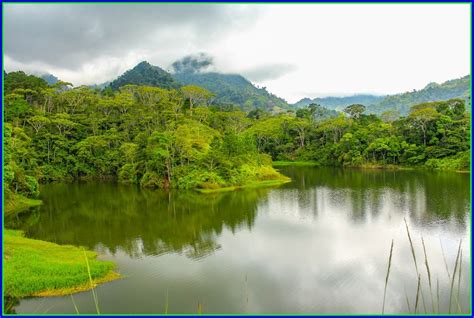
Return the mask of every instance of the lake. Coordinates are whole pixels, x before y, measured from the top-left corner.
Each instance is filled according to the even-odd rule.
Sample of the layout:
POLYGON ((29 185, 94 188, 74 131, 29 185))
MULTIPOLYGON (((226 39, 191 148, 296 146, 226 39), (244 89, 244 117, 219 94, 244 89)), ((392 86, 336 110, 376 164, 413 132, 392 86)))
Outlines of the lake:
MULTIPOLYGON (((404 220, 408 223, 415 250, 422 286, 417 311, 424 313, 438 307, 435 285, 439 284, 440 311, 447 313, 451 282, 448 277, 446 266, 452 276, 460 239, 462 243, 461 281, 455 277, 452 312, 470 311, 470 238, 471 232, 470 175, 444 172, 363 170, 302 167, 285 167, 280 169, 286 175, 292 178, 293 182, 274 188, 261 188, 214 194, 201 194, 191 191, 149 191, 132 186, 104 183, 51 184, 42 186, 41 195, 45 205, 5 221, 6 227, 23 229, 28 237, 64 244, 80 245, 97 251, 102 259, 113 260, 124 278, 100 286, 96 289, 101 313, 165 313, 168 306, 168 313, 197 313, 200 306, 203 313, 381 313, 385 280, 392 238, 394 245, 384 313, 408 313, 407 298, 413 313, 415 305, 418 277, 412 256, 404 220), (425 243, 433 287, 430 292, 421 241, 422 236, 425 243)), ((76 313, 70 297, 22 299, 16 307, 16 313, 76 313)), ((73 295, 80 313, 96 313, 91 291, 73 295)))

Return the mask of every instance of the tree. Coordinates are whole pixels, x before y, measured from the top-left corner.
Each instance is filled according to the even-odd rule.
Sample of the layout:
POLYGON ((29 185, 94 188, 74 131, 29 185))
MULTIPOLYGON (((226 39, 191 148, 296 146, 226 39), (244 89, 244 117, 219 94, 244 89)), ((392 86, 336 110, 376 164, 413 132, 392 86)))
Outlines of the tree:
POLYGON ((366 108, 364 105, 360 104, 354 104, 347 106, 344 110, 344 112, 348 114, 351 118, 356 119, 358 119, 361 115, 364 111, 365 113, 366 108))
POLYGON ((214 96, 214 94, 203 88, 196 86, 192 85, 182 86, 181 91, 185 99, 189 100, 189 106, 192 112, 193 107, 198 106, 207 106, 207 103, 212 96, 214 96))
POLYGON ((435 120, 439 115, 439 114, 435 109, 431 108, 415 108, 415 110, 414 110, 410 113, 409 118, 412 122, 415 128, 420 128, 423 134, 423 145, 426 146, 427 133, 428 125, 431 121, 435 120))
POLYGON ((400 112, 396 110, 391 109, 383 112, 380 117, 385 122, 392 122, 399 118, 400 116, 400 112))

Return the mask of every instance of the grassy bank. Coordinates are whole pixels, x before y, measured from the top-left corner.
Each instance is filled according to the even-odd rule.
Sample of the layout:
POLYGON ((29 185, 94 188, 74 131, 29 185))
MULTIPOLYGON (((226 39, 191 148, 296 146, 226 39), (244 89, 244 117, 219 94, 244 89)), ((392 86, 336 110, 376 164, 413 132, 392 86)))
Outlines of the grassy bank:
POLYGON ((32 207, 41 205, 43 201, 35 199, 27 198, 21 195, 13 193, 9 193, 9 194, 5 196, 4 207, 4 215, 7 216, 13 214, 20 213, 27 210, 32 207))
POLYGON ((21 231, 9 230, 4 229, 4 287, 5 295, 15 297, 38 296, 59 296, 87 290, 97 284, 117 279, 119 275, 113 271, 115 267, 114 263, 107 261, 100 261, 96 259, 97 253, 90 251, 85 251, 81 248, 67 245, 60 245, 43 241, 25 238, 21 231), (91 285, 88 272, 88 264, 90 268, 91 285))
POLYGON ((244 189, 264 187, 275 186, 290 182, 291 182, 291 179, 287 177, 283 176, 282 175, 279 179, 269 180, 257 181, 250 183, 242 185, 238 185, 213 189, 197 189, 195 190, 201 193, 215 193, 232 191, 240 189, 244 189))
POLYGON ((311 161, 273 161, 272 164, 274 167, 291 166, 319 166, 321 165, 317 162, 311 161))

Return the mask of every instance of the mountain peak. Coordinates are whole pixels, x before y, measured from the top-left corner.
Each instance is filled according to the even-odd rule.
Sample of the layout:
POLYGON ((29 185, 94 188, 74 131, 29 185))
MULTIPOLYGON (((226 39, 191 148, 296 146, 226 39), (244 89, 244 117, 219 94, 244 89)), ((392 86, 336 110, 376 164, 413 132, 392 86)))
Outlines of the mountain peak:
POLYGON ((148 61, 142 61, 134 67, 126 72, 110 83, 110 87, 115 90, 122 86, 129 84, 140 85, 156 86, 168 89, 174 88, 178 88, 180 85, 171 75, 160 67, 151 65, 148 61))
POLYGON ((152 65, 147 61, 141 61, 141 62, 137 64, 134 68, 141 67, 152 67, 152 65))

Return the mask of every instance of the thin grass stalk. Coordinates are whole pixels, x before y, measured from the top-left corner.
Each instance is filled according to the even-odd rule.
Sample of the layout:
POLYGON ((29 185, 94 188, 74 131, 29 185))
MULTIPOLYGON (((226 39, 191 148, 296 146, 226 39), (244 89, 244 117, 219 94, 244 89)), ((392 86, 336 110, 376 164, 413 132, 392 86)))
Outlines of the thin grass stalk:
POLYGON ((385 282, 383 299, 382 314, 384 314, 385 306, 386 293, 388 282, 389 277, 390 273, 391 264, 393 249, 394 244, 394 240, 392 239, 390 251, 389 258, 388 266, 387 271, 385 282))
POLYGON ((451 279, 449 270, 447 262, 444 251, 443 245, 440 237, 439 241, 440 239, 440 243, 443 259, 445 266, 445 267, 449 280, 451 279))
POLYGON ((452 277, 450 290, 449 305, 448 313, 450 314, 451 313, 451 309, 453 292, 454 285, 458 264, 460 253, 462 241, 461 239, 460 241, 456 258, 452 277))
POLYGON ((417 290, 415 302, 415 309, 414 313, 416 314, 417 313, 419 298, 420 291, 421 279, 420 275, 418 275, 418 279, 417 290))
POLYGON ((460 290, 462 271, 462 265, 463 253, 461 249, 460 256, 459 266, 458 283, 457 300, 458 309, 460 313, 462 313, 460 301, 461 301, 460 296, 460 290))
POLYGON ((245 278, 245 290, 246 300, 246 304, 245 306, 247 309, 249 300, 248 283, 248 277, 246 273, 245 278))
POLYGON ((411 251, 414 262, 417 275, 419 275, 419 272, 417 264, 415 252, 413 243, 411 237, 407 222, 405 218, 404 219, 404 220, 406 227, 407 234, 409 241, 411 249, 411 251))
POLYGON ((440 312, 440 300, 439 285, 439 279, 438 276, 436 280, 437 282, 436 288, 437 292, 437 309, 439 315, 440 312))
POLYGON ((405 294, 407 306, 409 313, 411 313, 411 308, 408 296, 406 289, 406 286, 405 289, 405 294))
POLYGON ((169 302, 169 292, 167 288, 166 300, 165 307, 165 314, 168 314, 169 302))
MULTIPOLYGON (((417 264, 416 256, 413 242, 411 238, 411 237, 408 225, 405 217, 404 220, 406 227, 407 234, 409 241, 411 249, 412 255, 414 262, 417 275, 419 276, 419 270, 417 264)), ((427 313, 425 301, 423 291, 423 289, 420 290, 422 302, 425 313, 427 313)))
POLYGON ((433 314, 435 312, 434 297, 433 299, 432 285, 431 276, 428 259, 427 256, 426 249, 423 237, 421 237, 422 244, 424 253, 425 261, 425 265, 427 273, 428 280, 430 291, 432 309, 433 314))
POLYGON ((92 293, 96 309, 97 314, 101 314, 100 313, 97 296, 96 295, 92 279, 90 268, 87 256, 84 248, 83 247, 83 251, 86 262, 88 275, 92 293))
POLYGON ((202 315, 202 304, 200 303, 198 303, 198 314, 201 315, 202 315))
POLYGON ((71 293, 70 297, 71 295, 71 299, 75 309, 77 315, 78 315, 80 314, 77 306, 74 299, 73 295, 71 293))

